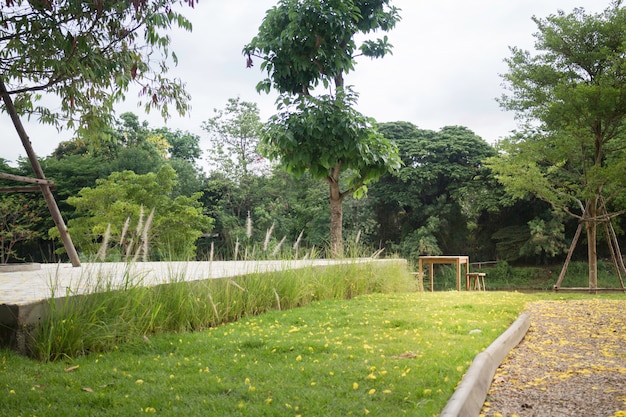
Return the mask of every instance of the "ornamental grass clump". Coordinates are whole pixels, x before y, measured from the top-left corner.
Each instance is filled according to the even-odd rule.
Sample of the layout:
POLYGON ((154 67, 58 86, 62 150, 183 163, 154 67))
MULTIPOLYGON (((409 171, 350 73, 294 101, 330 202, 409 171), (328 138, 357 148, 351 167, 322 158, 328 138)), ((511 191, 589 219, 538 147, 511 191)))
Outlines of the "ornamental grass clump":
POLYGON ((47 311, 35 332, 32 347, 33 356, 43 361, 72 357, 114 349, 121 345, 161 332, 183 332, 196 331, 274 310, 283 310, 307 305, 312 302, 330 299, 349 299, 359 295, 377 292, 405 292, 414 290, 414 282, 407 271, 405 262, 398 260, 379 263, 371 262, 351 262, 330 266, 321 266, 251 274, 243 276, 195 281, 185 281, 184 271, 170 270, 167 284, 146 286, 142 276, 133 276, 127 267, 124 282, 116 285, 110 276, 98 275, 84 278, 73 291, 68 290, 61 299, 52 291, 50 299, 46 303, 47 311), (79 287, 93 289, 93 293, 77 296, 79 287))
POLYGON ((134 231, 130 230, 131 216, 127 217, 122 228, 120 233, 119 242, 115 242, 111 245, 112 228, 109 222, 102 236, 102 241, 95 255, 95 261, 119 260, 122 253, 121 258, 126 262, 134 262, 141 261, 146 262, 149 260, 151 229, 155 213, 154 207, 150 212, 144 222, 144 207, 141 205, 138 217, 137 224, 134 231), (111 250, 115 246, 119 247, 117 253, 111 250))

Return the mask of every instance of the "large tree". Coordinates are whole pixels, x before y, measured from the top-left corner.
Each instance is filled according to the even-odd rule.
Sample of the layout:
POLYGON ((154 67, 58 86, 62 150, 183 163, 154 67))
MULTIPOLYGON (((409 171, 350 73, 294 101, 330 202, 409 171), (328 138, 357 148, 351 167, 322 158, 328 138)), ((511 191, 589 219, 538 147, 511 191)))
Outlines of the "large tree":
POLYGON ((380 130, 385 136, 394 140, 399 146, 403 167, 396 173, 384 176, 379 183, 371 187, 371 194, 378 221, 381 225, 379 239, 398 248, 404 257, 415 258, 420 255, 469 254, 474 257, 479 251, 470 246, 471 236, 478 231, 477 219, 484 210, 495 190, 487 188, 488 174, 482 164, 482 160, 496 153, 490 145, 467 128, 458 126, 447 126, 438 131, 422 130, 407 122, 381 123, 380 130))
POLYGON ((398 10, 390 5, 390 0, 333 0, 321 2, 316 0, 281 0, 278 5, 268 10, 257 35, 243 49, 248 58, 248 66, 253 66, 253 55, 262 59, 261 68, 267 71, 269 77, 258 84, 257 90, 269 92, 274 87, 281 95, 278 107, 279 113, 270 119, 261 137, 270 158, 278 159, 288 171, 300 175, 307 171, 314 177, 326 181, 329 186, 331 221, 330 234, 331 256, 341 256, 343 251, 342 226, 342 202, 346 196, 364 190, 365 185, 390 170, 397 169, 400 163, 396 147, 376 130, 374 122, 355 110, 356 96, 345 83, 344 76, 354 68, 356 56, 363 55, 374 58, 382 57, 391 51, 386 37, 374 40, 367 40, 357 47, 356 37, 378 30, 387 31, 393 28, 399 19, 398 10), (327 94, 314 95, 316 87, 322 87, 327 94))
POLYGON ((512 56, 506 60, 510 70, 503 76, 510 93, 502 97, 501 104, 505 109, 514 111, 525 124, 523 130, 500 143, 501 155, 491 160, 490 166, 509 190, 517 195, 533 194, 576 218, 586 229, 590 289, 597 289, 597 224, 609 221, 620 212, 610 210, 612 204, 626 189, 626 13, 620 0, 616 0, 603 13, 591 15, 579 8, 570 13, 559 12, 544 19, 532 18, 538 27, 534 53, 512 47, 512 56))

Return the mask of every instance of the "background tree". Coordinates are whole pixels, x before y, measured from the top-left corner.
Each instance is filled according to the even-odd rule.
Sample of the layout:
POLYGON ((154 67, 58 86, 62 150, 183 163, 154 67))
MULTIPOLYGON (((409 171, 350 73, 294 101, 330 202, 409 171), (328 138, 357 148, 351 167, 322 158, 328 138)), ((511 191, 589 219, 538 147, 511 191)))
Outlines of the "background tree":
POLYGON ((238 98, 230 98, 223 110, 214 109, 215 115, 203 123, 202 127, 209 135, 211 149, 208 155, 208 160, 212 169, 221 173, 235 181, 245 183, 252 174, 251 170, 259 159, 259 141, 262 125, 258 107, 255 103, 242 101, 238 98))
MULTIPOLYGON (((100 135, 79 136, 72 140, 61 142, 49 156, 41 160, 41 165, 49 179, 53 180, 57 187, 56 194, 59 201, 58 206, 64 219, 69 220, 82 216, 72 205, 67 204, 67 198, 78 195, 80 190, 86 187, 94 188, 97 179, 106 179, 112 172, 126 169, 138 174, 152 172, 156 174, 163 165, 168 164, 176 171, 176 181, 169 197, 173 199, 179 196, 190 197, 204 189, 206 180, 201 168, 195 162, 201 155, 198 136, 187 132, 177 131, 173 132, 166 128, 153 129, 145 122, 140 122, 137 116, 131 113, 125 113, 113 125, 105 128, 100 135), (145 158, 130 158, 142 152, 150 156, 145 158), (139 148, 143 151, 134 154, 132 148, 139 148)), ((47 232, 55 224, 44 215, 41 221, 31 224, 31 229, 37 232, 38 238, 16 246, 22 257, 37 260, 55 261, 56 242, 51 240, 47 232)), ((28 176, 31 169, 27 160, 20 159, 15 169, 0 166, 0 172, 6 172, 24 176, 28 176)), ((25 195, 31 205, 40 203, 41 197, 37 192, 25 195)))
POLYGON ((504 79, 511 93, 502 97, 501 104, 505 109, 515 111, 518 118, 526 122, 528 127, 524 131, 505 140, 500 145, 501 155, 491 160, 490 165, 500 180, 513 195, 521 196, 531 193, 570 215, 583 224, 586 230, 590 289, 597 289, 597 225, 618 215, 622 210, 611 212, 611 207, 626 190, 626 90, 624 57, 626 53, 626 11, 619 1, 614 1, 602 14, 590 15, 579 8, 570 13, 559 12, 545 19, 533 18, 539 30, 536 34, 535 54, 512 47, 512 57, 507 60, 509 70, 504 79))
POLYGON ((138 116, 132 113, 123 113, 111 126, 107 126, 97 135, 79 136, 73 140, 61 142, 50 156, 41 161, 47 175, 57 183, 61 210, 66 216, 64 201, 68 197, 76 194, 81 188, 94 186, 96 178, 105 178, 113 172, 129 170, 138 174, 157 173, 164 164, 169 164, 176 170, 177 180, 174 190, 174 194, 189 196, 202 190, 205 184, 205 176, 196 161, 202 156, 198 136, 182 130, 172 131, 166 127, 151 128, 146 121, 140 122, 138 116))
MULTIPOLYGON (((203 122, 202 127, 209 135, 211 147, 207 157, 211 171, 207 183, 206 203, 216 220, 216 231, 218 246, 225 257, 232 256, 237 242, 248 245, 251 237, 248 228, 248 218, 257 205, 263 205, 267 202, 259 191, 265 181, 258 175, 262 172, 257 170, 259 157, 259 138, 262 125, 259 114, 259 109, 255 103, 242 101, 238 98, 230 98, 223 109, 214 109, 214 116, 203 122)), ((261 225, 254 218, 256 227, 261 225)))
POLYGON ((26 196, 22 194, 9 195, 5 193, 0 193, 0 263, 6 264, 10 261, 20 261, 26 259, 20 256, 16 250, 16 245, 22 242, 33 240, 38 237, 39 232, 32 227, 41 220, 43 209, 41 200, 33 202, 26 196))
POLYGON ((173 191, 174 196, 182 195, 186 196, 190 196, 198 192, 202 192, 206 186, 206 175, 198 164, 198 160, 201 158, 202 154, 199 143, 201 138, 197 135, 186 131, 179 130, 173 131, 165 127, 151 130, 152 137, 160 138, 159 143, 164 143, 167 147, 167 157, 164 159, 175 169, 177 176, 177 182, 173 191))
POLYGON ((474 249, 472 256, 476 256, 482 250, 471 246, 471 235, 480 233, 478 218, 487 208, 488 200, 482 197, 494 191, 486 188, 484 182, 475 181, 476 178, 487 177, 488 173, 482 165, 482 160, 495 154, 493 148, 469 129, 457 126, 445 127, 438 131, 422 130, 408 122, 381 123, 380 130, 384 135, 394 140, 398 145, 403 165, 397 173, 385 175, 370 191, 380 227, 380 240, 393 245, 405 256, 414 258, 420 255, 465 254, 474 249))
POLYGON ((86 255, 95 255, 103 241, 108 238, 111 243, 121 242, 122 247, 128 244, 122 237, 133 238, 136 243, 139 236, 132 237, 131 231, 143 229, 138 224, 147 222, 149 212, 154 209, 154 215, 147 239, 150 245, 152 259, 187 260, 195 258, 196 241, 202 234, 210 231, 213 220, 204 215, 202 207, 199 202, 200 192, 189 197, 184 196, 170 197, 176 181, 176 172, 168 165, 164 165, 158 172, 139 175, 131 171, 114 172, 106 179, 97 180, 95 187, 88 187, 81 190, 78 195, 69 198, 68 203, 74 206, 80 216, 69 221, 68 225, 78 245, 86 255), (125 227, 126 219, 130 219, 130 224, 125 227), (127 235, 123 230, 129 230, 127 235))
POLYGON ((283 0, 266 14, 257 34, 243 49, 248 58, 248 66, 252 66, 252 55, 262 58, 261 69, 266 70, 269 77, 258 84, 257 90, 269 92, 272 87, 282 94, 278 108, 279 113, 271 118, 262 136, 267 155, 272 159, 278 159, 289 172, 300 175, 307 171, 315 178, 322 179, 329 185, 330 207, 330 250, 332 256, 340 256, 343 250, 342 227, 342 202, 346 196, 361 190, 363 186, 388 171, 400 167, 395 146, 378 133, 371 120, 354 110, 356 95, 345 85, 344 76, 353 69, 357 54, 373 57, 382 57, 391 50, 386 37, 375 40, 366 40, 357 48, 355 36, 378 30, 387 31, 393 28, 399 19, 398 10, 389 5, 389 0, 366 1, 362 0, 337 0, 321 2, 312 0, 295 1, 283 0), (312 92, 320 85, 332 92, 315 97, 312 92), (340 188, 341 173, 346 177, 343 182, 345 189, 340 188))

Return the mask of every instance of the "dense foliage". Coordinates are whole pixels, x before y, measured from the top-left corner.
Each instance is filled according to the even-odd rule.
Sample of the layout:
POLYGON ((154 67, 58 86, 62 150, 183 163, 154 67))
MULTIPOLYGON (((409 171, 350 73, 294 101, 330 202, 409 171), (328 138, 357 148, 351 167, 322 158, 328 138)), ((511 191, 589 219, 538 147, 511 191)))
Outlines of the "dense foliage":
POLYGON ((510 193, 515 196, 535 195, 579 221, 586 231, 588 254, 590 286, 597 287, 597 251, 598 229, 604 229, 610 219, 619 215, 624 208, 623 199, 626 189, 626 84, 624 76, 624 57, 626 53, 626 10, 619 1, 615 1, 602 13, 594 15, 588 14, 581 8, 570 13, 560 12, 544 19, 534 18, 538 27, 534 53, 515 48, 507 62, 510 70, 503 77, 510 92, 500 100, 503 107, 514 112, 528 127, 500 144, 501 153, 498 158, 491 159, 489 164, 510 193))
MULTIPOLYGON (((100 141, 90 137, 61 143, 53 153, 41 161, 49 177, 55 181, 60 205, 80 252, 85 259, 93 259, 100 250, 109 225, 106 260, 125 259, 128 242, 118 245, 126 219, 130 217, 128 238, 135 236, 143 204, 143 221, 156 208, 149 252, 149 259, 253 259, 290 256, 326 256, 328 247, 328 188, 309 174, 297 177, 262 160, 249 165, 246 177, 237 179, 220 170, 203 171, 198 137, 186 132, 151 127, 132 114, 125 114, 105 130, 108 140, 100 141), (183 242, 173 250, 173 242, 183 242)), ((398 146, 403 166, 397 173, 384 175, 379 182, 370 184, 368 195, 361 199, 346 197, 343 220, 345 248, 348 254, 370 255, 381 248, 388 255, 396 254, 412 259, 421 254, 467 254, 474 260, 499 260, 540 264, 562 257, 567 235, 573 233, 577 223, 567 221, 551 210, 548 204, 533 198, 511 199, 481 161, 496 151, 466 127, 452 126, 435 131, 423 130, 408 122, 378 124, 378 130, 398 146)), ((32 239, 15 243, 16 257, 31 261, 56 261, 57 243, 47 235, 53 224, 43 212, 39 221, 28 226, 36 233, 32 239)), ((224 147, 224 157, 230 159, 231 173, 243 171, 235 150, 224 147)), ((1 172, 28 173, 28 165, 23 161, 15 168, 5 164, 1 172)), ((30 207, 42 207, 39 193, 23 194, 30 207)))
MULTIPOLYGON (((467 254, 474 260, 504 260, 517 263, 543 263, 562 258, 579 220, 588 226, 587 241, 595 252, 595 241, 606 237, 593 231, 598 220, 619 214, 625 207, 623 55, 626 14, 618 1, 601 14, 590 16, 580 9, 538 20, 537 55, 514 48, 505 79, 512 91, 501 103, 531 125, 494 147, 464 126, 447 126, 437 131, 425 130, 405 121, 379 124, 355 110, 357 96, 345 82, 358 54, 376 58, 391 52, 386 37, 355 43, 365 35, 393 28, 400 16, 389 1, 281 1, 267 13, 256 37, 244 49, 250 67, 257 58, 268 77, 257 85, 260 90, 279 90, 278 114, 262 124, 256 104, 232 99, 202 125, 211 142, 210 154, 203 159, 199 135, 150 126, 130 112, 113 119, 105 117, 132 82, 144 83, 149 106, 173 103, 184 112, 187 99, 181 84, 154 73, 150 59, 167 60, 169 40, 164 32, 174 24, 189 29, 189 22, 168 8, 171 2, 116 2, 79 8, 66 2, 31 3, 15 0, 2 5, 0 81, 4 80, 20 113, 39 113, 44 122, 57 123, 63 118, 95 129, 78 129, 73 140, 62 143, 41 162, 48 178, 54 180, 60 209, 84 258, 122 259, 142 238, 152 244, 141 255, 151 259, 245 259, 288 256, 335 256, 346 250, 363 256, 380 249, 412 259, 422 254, 467 254), (36 105, 36 92, 46 90, 62 98, 57 114, 36 105), (51 47, 36 58, 29 58, 38 41, 51 47), (282 171, 261 155, 280 160, 282 171), (91 34, 83 23, 93 17, 91 34), (151 94, 157 86, 164 96, 151 94), (567 219, 555 207, 573 216, 567 219)), ((20 260, 57 261, 60 251, 48 234, 53 222, 41 212, 38 192, 15 197, 0 192, 4 225, 0 241, 3 262, 20 260)), ((22 159, 15 167, 0 159, 0 172, 29 176, 29 165, 22 159)), ((614 222, 619 237, 624 225, 614 222)), ((580 248, 574 257, 587 256, 580 248)))

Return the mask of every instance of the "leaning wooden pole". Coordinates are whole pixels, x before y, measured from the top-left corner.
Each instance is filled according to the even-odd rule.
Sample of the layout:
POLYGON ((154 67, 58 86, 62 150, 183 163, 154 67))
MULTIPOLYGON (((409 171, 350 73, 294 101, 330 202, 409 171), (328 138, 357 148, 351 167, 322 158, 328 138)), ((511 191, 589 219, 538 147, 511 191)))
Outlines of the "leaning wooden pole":
MULTIPOLYGON (((6 109, 11 118, 17 132, 21 140, 35 175, 39 179, 45 180, 45 176, 21 121, 10 96, 5 86, 4 82, 0 77, 0 94, 5 104, 6 109)), ((49 185, 46 182, 39 185, 53 220, 59 232, 66 251, 73 266, 80 267, 80 261, 77 253, 60 212, 49 185)))
POLYGON ((608 224, 609 233, 606 234, 610 237, 609 241, 613 243, 614 251, 614 262, 616 262, 618 270, 618 276, 622 290, 626 291, 626 289, 622 275, 619 271, 626 274, 626 267, 624 264, 623 258, 615 231, 611 221, 609 221, 608 224))
POLYGON ((583 226, 583 222, 579 223, 579 224, 569 249, 568 254, 564 263, 556 284, 555 284, 553 288, 556 292, 559 290, 566 273, 574 251, 581 233, 583 226))

